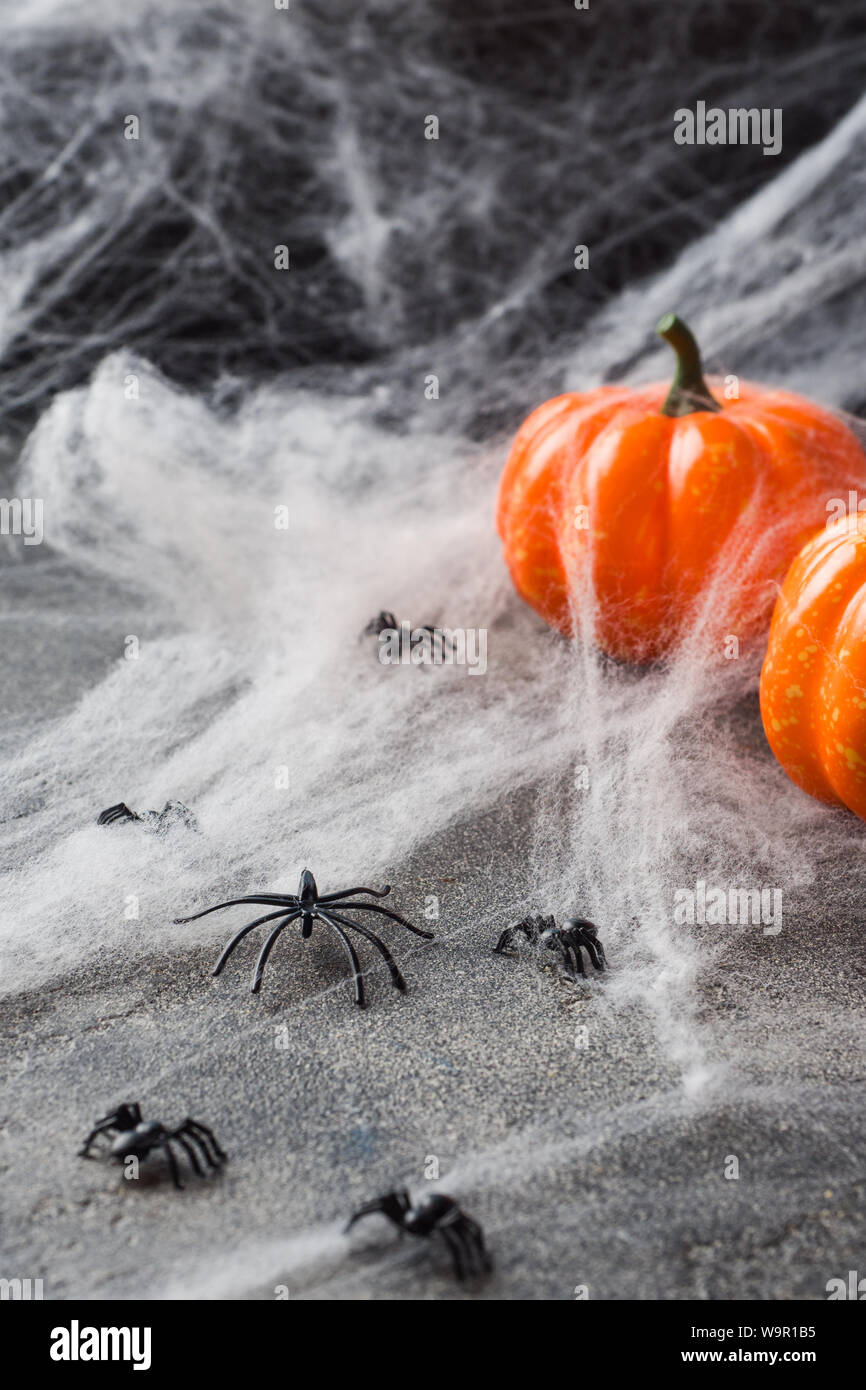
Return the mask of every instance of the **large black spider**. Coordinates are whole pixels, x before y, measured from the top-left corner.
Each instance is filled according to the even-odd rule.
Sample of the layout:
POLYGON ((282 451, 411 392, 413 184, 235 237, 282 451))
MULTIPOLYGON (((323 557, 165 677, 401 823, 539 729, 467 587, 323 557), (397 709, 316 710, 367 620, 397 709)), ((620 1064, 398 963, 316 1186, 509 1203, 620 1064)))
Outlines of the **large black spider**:
POLYGON ((139 813, 134 812, 124 803, 119 803, 101 812, 97 821, 98 825, 103 826, 125 821, 141 822, 152 833, 162 834, 174 824, 184 824, 188 829, 197 830, 197 824, 193 813, 179 801, 171 800, 166 803, 162 812, 150 810, 139 813))
POLYGON ((592 922, 581 918, 569 918, 558 928, 554 917, 536 915, 527 917, 503 931, 494 949, 495 953, 506 954, 516 932, 522 932, 531 944, 558 952, 563 958, 567 973, 573 978, 586 975, 581 948, 585 950, 596 971, 603 972, 607 964, 603 946, 598 937, 598 929, 592 922))
POLYGON ((228 1159, 210 1128, 189 1117, 174 1129, 168 1129, 157 1121, 143 1121, 139 1103, 123 1103, 113 1112, 96 1123, 79 1152, 80 1157, 93 1158, 89 1150, 97 1137, 112 1130, 119 1132, 109 1148, 109 1156, 120 1162, 131 1156, 143 1158, 156 1149, 161 1149, 166 1154, 174 1186, 182 1189, 177 1161, 171 1145, 176 1144, 186 1153, 193 1171, 202 1178, 207 1174, 199 1159, 199 1153, 204 1158, 206 1166, 212 1170, 218 1169, 228 1159))
POLYGON ((358 893, 384 898, 391 892, 389 885, 380 890, 359 887, 320 896, 314 876, 307 868, 301 874, 297 895, 257 894, 224 902, 187 917, 175 919, 176 923, 185 923, 230 906, 248 903, 270 906, 276 909, 247 924, 228 942, 212 973, 218 976, 235 946, 255 927, 275 919, 280 919, 264 942, 254 973, 251 992, 259 993, 265 965, 279 935, 289 923, 301 917, 302 940, 311 937, 314 919, 321 921, 337 934, 352 965, 356 1003, 363 1008, 365 1004, 365 993, 358 955, 344 928, 352 929, 371 942, 386 963, 394 987, 402 991, 406 989, 405 980, 384 942, 368 928, 341 915, 342 910, 364 910, 388 917, 419 936, 432 940, 433 933, 418 928, 394 911, 372 903, 344 901, 358 893))
POLYGON ((451 1254, 456 1278, 462 1282, 468 1275, 492 1272, 492 1262, 484 1242, 483 1231, 477 1222, 463 1212, 454 1198, 440 1193, 426 1193, 414 1206, 407 1190, 396 1190, 388 1193, 368 1203, 353 1214, 345 1229, 347 1234, 357 1221, 370 1214, 382 1213, 402 1231, 420 1237, 431 1237, 436 1234, 441 1235, 451 1254))
POLYGON ((453 645, 450 637, 443 629, 427 624, 412 628, 408 635, 409 641, 407 645, 407 635, 402 625, 391 611, 383 610, 368 622, 361 635, 379 635, 384 632, 395 631, 399 636, 399 646, 401 661, 405 650, 411 655, 411 635, 418 631, 430 634, 431 642, 431 655, 435 658, 437 650, 443 660, 445 651, 453 645))

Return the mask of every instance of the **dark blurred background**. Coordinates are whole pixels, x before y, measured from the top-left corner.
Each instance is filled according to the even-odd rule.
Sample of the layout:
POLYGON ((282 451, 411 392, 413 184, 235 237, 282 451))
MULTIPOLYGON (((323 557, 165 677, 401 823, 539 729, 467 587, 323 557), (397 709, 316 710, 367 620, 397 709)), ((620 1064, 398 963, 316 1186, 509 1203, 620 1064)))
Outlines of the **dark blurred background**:
POLYGON ((0 63, 3 132, 0 195, 2 426, 8 441, 20 435, 53 392, 85 380, 95 363, 114 347, 133 347, 175 380, 229 408, 247 382, 287 372, 337 391, 418 374, 440 342, 475 386, 460 425, 476 435, 519 418, 527 403, 502 387, 491 361, 518 370, 531 395, 544 387, 545 355, 629 282, 658 269, 831 129, 862 93, 866 71, 863 0, 730 0, 726 3, 593 0, 589 11, 576 11, 569 0, 381 3, 307 0, 281 12, 271 6, 160 4, 67 7, 31 26, 25 11, 6 21, 0 63), (784 108, 784 144, 777 158, 753 148, 680 147, 673 142, 673 111, 699 101, 784 108), (591 274, 574 275, 571 248, 578 241, 591 247, 591 274), (274 245, 290 246, 291 272, 274 271, 274 245), (440 118, 440 140, 423 139, 427 114, 440 118), (140 139, 124 140, 124 116, 140 119, 140 139))

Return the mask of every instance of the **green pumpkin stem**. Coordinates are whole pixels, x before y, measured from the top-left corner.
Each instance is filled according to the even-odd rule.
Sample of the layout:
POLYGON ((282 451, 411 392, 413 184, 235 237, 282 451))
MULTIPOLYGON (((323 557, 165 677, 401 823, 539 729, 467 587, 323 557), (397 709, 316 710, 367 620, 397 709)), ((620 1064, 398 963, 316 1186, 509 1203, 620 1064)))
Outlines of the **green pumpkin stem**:
POLYGON ((695 339, 686 324, 675 314, 664 315, 657 326, 657 332, 669 344, 676 354, 676 368, 669 392, 661 409, 661 414, 670 417, 681 417, 697 411, 719 411, 723 409, 712 395, 703 377, 700 351, 695 339))

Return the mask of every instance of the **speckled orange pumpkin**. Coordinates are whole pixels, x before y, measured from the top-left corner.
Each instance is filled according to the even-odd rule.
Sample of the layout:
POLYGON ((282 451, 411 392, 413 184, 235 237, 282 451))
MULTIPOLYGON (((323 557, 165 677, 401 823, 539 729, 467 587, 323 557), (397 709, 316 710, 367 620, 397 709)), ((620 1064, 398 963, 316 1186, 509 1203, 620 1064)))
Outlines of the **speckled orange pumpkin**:
POLYGON ((760 696, 763 724, 772 750, 790 778, 811 795, 833 805, 843 805, 866 820, 866 516, 861 514, 822 529, 800 552, 785 579, 772 619, 768 649, 761 676, 760 696))
POLYGON ((703 379, 698 348, 686 325, 670 314, 658 329, 678 354, 675 381, 636 388, 613 386, 555 397, 528 417, 516 437, 500 483, 497 522, 511 576, 519 593, 551 625, 569 636, 588 629, 601 649, 622 660, 649 661, 665 656, 687 631, 721 654, 729 634, 744 643, 765 635, 779 585, 802 543, 825 521, 827 499, 865 481, 866 461, 856 436, 830 412, 794 394, 740 381, 738 397, 720 404, 703 379))

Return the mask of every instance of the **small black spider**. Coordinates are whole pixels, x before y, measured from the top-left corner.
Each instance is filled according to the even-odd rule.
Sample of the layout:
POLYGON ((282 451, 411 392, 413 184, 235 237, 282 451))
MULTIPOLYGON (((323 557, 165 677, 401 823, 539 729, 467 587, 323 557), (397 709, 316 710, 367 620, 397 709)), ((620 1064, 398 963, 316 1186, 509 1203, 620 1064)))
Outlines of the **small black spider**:
POLYGON ((378 635, 383 632, 392 630, 399 631, 400 625, 392 611, 383 610, 368 622, 362 632, 362 636, 373 635, 378 635))
POLYGON ((433 933, 418 928, 394 911, 375 904, 344 900, 360 893, 384 898, 391 892, 389 885, 380 890, 359 887, 320 896, 313 873, 306 869, 301 872, 298 895, 256 894, 224 902, 187 917, 175 919, 176 923, 185 923, 230 906, 249 903, 271 906, 277 909, 247 924, 233 937, 225 948, 212 973, 218 976, 235 946, 252 930, 265 922, 280 919, 265 941, 258 959, 251 987, 253 993, 259 992, 266 962, 279 935, 289 923, 301 917, 301 939, 310 938, 314 920, 320 920, 337 934, 352 965, 356 1004, 365 1007, 365 993, 358 955, 344 928, 352 929, 370 941, 385 961, 395 988, 405 992, 406 983, 396 963, 382 940, 366 927, 341 915, 342 910, 363 910, 386 916, 421 937, 432 939, 433 933))
POLYGON ((175 824, 183 824, 192 831, 198 829, 194 815, 180 801, 172 800, 166 803, 161 813, 152 810, 136 813, 124 803, 119 803, 101 812, 97 821, 98 825, 103 826, 122 821, 140 822, 152 833, 161 834, 175 824))
POLYGON ((420 1237, 431 1237, 435 1234, 441 1235, 451 1254, 457 1279, 463 1281, 468 1275, 490 1273, 492 1269, 492 1262, 484 1243, 483 1231, 477 1222, 463 1212, 454 1198, 441 1193, 426 1193, 414 1206, 406 1189, 390 1192, 366 1204, 352 1216, 345 1229, 347 1234, 357 1221, 370 1214, 382 1213, 402 1231, 420 1237))
POLYGON ((405 651, 408 660, 411 654, 411 637, 416 632, 424 632, 430 634, 431 642, 431 656, 435 658, 438 653, 442 661, 446 650, 454 647, 449 635, 443 629, 427 624, 416 627, 407 632, 391 611, 383 610, 369 621, 360 636, 375 635, 392 631, 399 635, 399 650, 401 662, 405 651))
POLYGON ((199 1160, 199 1150, 210 1170, 219 1169, 227 1158, 211 1130, 200 1122, 188 1117, 176 1128, 169 1130, 157 1121, 143 1121, 139 1103, 125 1103, 96 1123, 79 1152, 80 1157, 91 1158, 90 1148, 98 1136, 111 1131, 119 1132, 109 1148, 109 1156, 120 1162, 131 1156, 142 1159, 155 1149, 162 1149, 167 1157, 174 1185, 177 1189, 182 1189, 177 1162, 171 1146, 175 1142, 186 1154, 193 1170, 198 1176, 205 1177, 205 1170, 199 1160))
POLYGON ((563 957, 567 973, 573 978, 586 975, 581 949, 585 949, 593 966, 598 972, 603 972, 607 964, 603 947, 598 937, 598 929, 592 922, 581 918, 568 918, 561 927, 557 927, 554 916, 527 916, 503 932, 494 948, 495 953, 506 954, 516 932, 522 932, 529 942, 557 952, 563 957))

